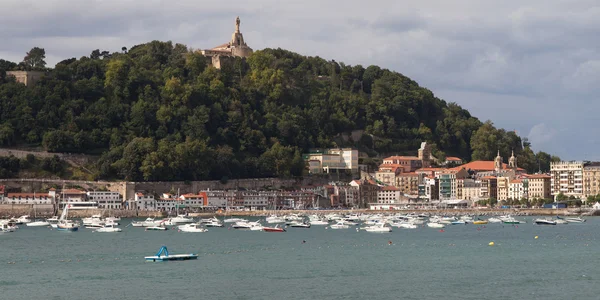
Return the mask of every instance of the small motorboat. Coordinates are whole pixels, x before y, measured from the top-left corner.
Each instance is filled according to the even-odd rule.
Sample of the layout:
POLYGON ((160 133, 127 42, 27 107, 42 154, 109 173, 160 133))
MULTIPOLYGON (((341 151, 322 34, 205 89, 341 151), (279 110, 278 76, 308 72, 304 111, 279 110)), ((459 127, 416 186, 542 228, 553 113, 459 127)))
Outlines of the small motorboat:
POLYGON ((488 222, 491 223, 502 223, 502 220, 500 218, 492 217, 488 219, 488 222))
POLYGON ((535 224, 540 225, 557 225, 557 222, 553 220, 545 219, 538 219, 534 220, 535 224))
POLYGON ((196 233, 207 232, 208 230, 201 225, 203 224, 195 223, 189 223, 191 224, 187 224, 178 226, 179 231, 184 232, 191 232, 196 233))
POLYGON ((117 227, 116 226, 112 224, 108 224, 96 229, 94 232, 108 233, 121 232, 122 232, 122 229, 117 227))
POLYGON ((276 227, 262 227, 262 230, 266 232, 284 232, 287 231, 283 228, 278 227, 278 225, 274 226, 276 227))
POLYGON ((205 227, 223 227, 223 224, 221 222, 217 221, 210 221, 212 222, 204 223, 203 223, 205 227))
POLYGON ((222 222, 227 223, 232 223, 243 222, 247 222, 247 220, 239 218, 228 218, 230 219, 226 219, 222 222))
POLYGON ((346 222, 340 221, 335 224, 330 225, 329 227, 332 229, 346 229, 350 228, 350 224, 349 226, 346 222))
POLYGON ((46 221, 37 220, 33 222, 31 222, 26 224, 26 226, 31 227, 45 227, 50 226, 50 222, 46 221))
POLYGON ((194 253, 186 254, 169 254, 168 250, 166 246, 162 246, 161 248, 155 256, 146 256, 144 260, 154 262, 160 261, 164 261, 185 260, 193 260, 198 258, 198 255, 194 253))
POLYGON ((433 228, 445 228, 445 225, 440 223, 434 222, 428 222, 427 225, 428 227, 433 228))
POLYGON ((329 225, 329 222, 326 220, 314 219, 316 220, 309 220, 310 224, 313 225, 317 226, 318 224, 318 226, 329 225))
POLYGON ((484 225, 488 224, 488 221, 484 220, 477 220, 473 221, 473 224, 476 225, 484 225))
POLYGON ((462 220, 455 220, 457 221, 453 221, 452 220, 451 225, 466 225, 467 223, 466 221, 462 220))
POLYGON ((294 221, 289 225, 290 227, 299 228, 310 228, 311 226, 311 224, 309 223, 294 221))
POLYGON ((565 220, 570 223, 582 223, 586 221, 587 220, 580 217, 568 217, 570 218, 566 218, 565 220))
POLYGON ((380 233, 385 232, 392 232, 392 228, 385 226, 385 224, 384 223, 380 223, 378 224, 377 224, 363 228, 365 231, 370 232, 376 232, 380 233))
POLYGON ((144 229, 147 231, 163 231, 168 230, 168 226, 167 228, 164 224, 160 224, 160 225, 153 226, 149 226, 144 229))

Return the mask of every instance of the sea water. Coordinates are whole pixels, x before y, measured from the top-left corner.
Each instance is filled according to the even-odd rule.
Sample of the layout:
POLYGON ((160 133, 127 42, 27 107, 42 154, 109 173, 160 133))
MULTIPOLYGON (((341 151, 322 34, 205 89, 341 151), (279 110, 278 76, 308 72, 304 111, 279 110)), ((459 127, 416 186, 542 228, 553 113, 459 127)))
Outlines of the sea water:
MULTIPOLYGON (((246 231, 225 228, 210 228, 206 233, 183 233, 176 230, 160 231, 146 231, 142 228, 121 226, 123 233, 96 233, 91 229, 82 228, 77 232, 61 232, 43 227, 34 228, 23 226, 15 232, 0 234, 0 299, 131 299, 135 300, 162 299, 563 299, 600 299, 600 265, 597 257, 600 250, 600 218, 589 218, 587 223, 550 226, 532 225, 533 217, 526 217, 528 224, 449 225, 443 230, 421 227, 417 229, 395 229, 390 233, 372 233, 350 229, 327 229, 323 226, 313 226, 309 229, 289 227, 285 233, 246 231), (199 253, 198 260, 175 262, 145 262, 144 256, 154 255, 164 244, 171 253, 199 253)), ((122 224, 129 224, 132 220, 122 220, 122 224)))

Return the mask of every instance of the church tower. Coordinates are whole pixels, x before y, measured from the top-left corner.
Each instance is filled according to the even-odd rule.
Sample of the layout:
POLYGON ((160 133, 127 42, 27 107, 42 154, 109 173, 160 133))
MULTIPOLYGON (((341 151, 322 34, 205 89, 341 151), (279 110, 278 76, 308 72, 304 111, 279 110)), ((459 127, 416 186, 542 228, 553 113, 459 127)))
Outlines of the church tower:
POLYGON ((498 152, 497 156, 494 161, 494 168, 497 173, 499 173, 503 168, 503 164, 502 157, 500 155, 499 149, 498 152))
POLYGON ((231 40, 229 44, 231 51, 232 55, 235 56, 246 57, 250 55, 253 51, 250 47, 248 47, 244 40, 242 33, 240 31, 240 20, 239 15, 235 21, 235 30, 232 36, 231 40))
POLYGON ((512 154, 509 160, 508 167, 511 169, 516 170, 517 168, 517 159, 514 155, 514 151, 513 149, 512 154))

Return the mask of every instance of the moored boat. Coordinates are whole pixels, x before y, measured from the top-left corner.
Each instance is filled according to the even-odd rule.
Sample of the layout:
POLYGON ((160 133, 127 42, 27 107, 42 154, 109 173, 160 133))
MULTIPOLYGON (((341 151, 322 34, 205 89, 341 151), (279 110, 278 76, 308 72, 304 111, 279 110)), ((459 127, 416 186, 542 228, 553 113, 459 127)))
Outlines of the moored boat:
POLYGON ((478 225, 483 225, 488 224, 488 221, 484 220, 476 220, 471 224, 478 225))
POLYGON ((184 232, 191 232, 195 233, 206 232, 209 231, 201 225, 203 224, 193 223, 189 223, 191 224, 187 224, 178 226, 179 231, 184 232))
POLYGON ((50 223, 48 221, 44 221, 38 220, 26 224, 26 226, 31 227, 43 227, 50 226, 50 223))
POLYGON ((146 261, 150 261, 154 262, 159 261, 185 260, 193 260, 198 258, 198 255, 194 253, 186 254, 172 254, 170 255, 168 251, 166 246, 162 246, 158 253, 154 256, 146 256, 145 259, 146 261))
POLYGON ((534 220, 534 223, 538 225, 557 225, 557 222, 553 220, 543 219, 538 219, 534 220))
POLYGON ((115 226, 116 225, 108 224, 96 229, 95 232, 106 233, 122 232, 122 229, 115 226))
POLYGON ((445 225, 440 223, 434 222, 428 222, 427 225, 428 227, 433 228, 444 228, 445 226, 445 225))
POLYGON ((587 220, 580 217, 568 217, 570 218, 566 218, 565 220, 570 223, 582 223, 586 221, 587 220))
POLYGON ((262 230, 266 232, 284 232, 287 231, 283 228, 280 228, 277 224, 275 227, 263 227, 262 230))
POLYGON ((381 233, 386 232, 392 232, 392 228, 387 226, 386 227, 384 223, 381 223, 377 224, 363 228, 365 231, 370 232, 377 232, 381 233))

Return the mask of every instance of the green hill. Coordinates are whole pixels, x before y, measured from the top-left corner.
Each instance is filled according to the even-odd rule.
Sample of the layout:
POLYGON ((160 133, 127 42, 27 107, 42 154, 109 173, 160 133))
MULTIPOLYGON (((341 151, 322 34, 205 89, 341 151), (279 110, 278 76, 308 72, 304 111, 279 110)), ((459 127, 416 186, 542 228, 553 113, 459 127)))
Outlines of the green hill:
POLYGON ((191 180, 301 175, 304 169, 301 153, 311 148, 328 147, 356 147, 374 157, 390 154, 414 153, 422 140, 434 144, 434 154, 439 157, 450 155, 468 159, 492 159, 498 149, 507 154, 514 148, 521 166, 534 171, 538 168, 537 159, 550 159, 546 153, 533 154, 528 144, 514 133, 495 128, 490 122, 483 123, 455 103, 448 103, 435 97, 433 93, 402 74, 375 66, 351 66, 317 57, 308 57, 280 49, 267 49, 256 52, 246 59, 238 58, 227 60, 220 70, 209 66, 210 60, 180 44, 155 41, 118 53, 93 51, 90 57, 73 58, 62 61, 31 89, 4 75, 4 70, 28 67, 0 60, 0 146, 39 145, 52 152, 102 154, 97 166, 97 178, 120 178, 130 180, 191 180), (354 130, 364 130, 366 134, 359 141, 345 140, 339 136, 354 130))

